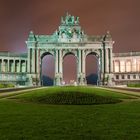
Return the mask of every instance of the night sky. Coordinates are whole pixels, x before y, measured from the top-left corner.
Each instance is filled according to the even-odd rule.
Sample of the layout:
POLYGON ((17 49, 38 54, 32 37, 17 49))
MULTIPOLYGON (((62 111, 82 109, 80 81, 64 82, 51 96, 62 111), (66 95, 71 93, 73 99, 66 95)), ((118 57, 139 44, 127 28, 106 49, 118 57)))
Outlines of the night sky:
POLYGON ((109 30, 112 35, 113 39, 115 42, 113 52, 121 52, 136 51, 140 51, 139 43, 140 37, 140 0, 10 0, 0 0, 0 51, 25 52, 27 51, 25 42, 27 39, 29 31, 33 30, 35 34, 52 34, 58 27, 60 23, 60 17, 65 15, 67 11, 71 14, 80 17, 80 23, 86 34, 91 35, 103 35, 109 30))

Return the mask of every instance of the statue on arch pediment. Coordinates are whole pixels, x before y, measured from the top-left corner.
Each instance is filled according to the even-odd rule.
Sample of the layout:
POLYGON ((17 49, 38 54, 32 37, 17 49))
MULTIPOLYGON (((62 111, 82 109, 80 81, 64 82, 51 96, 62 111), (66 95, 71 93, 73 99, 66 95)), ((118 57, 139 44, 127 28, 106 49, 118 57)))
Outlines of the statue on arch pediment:
POLYGON ((79 24, 79 17, 76 17, 75 24, 79 24))
POLYGON ((65 24, 64 18, 62 16, 61 19, 61 24, 65 24))
POLYGON ((75 21, 75 17, 70 15, 71 14, 67 14, 65 20, 66 25, 74 25, 75 21))

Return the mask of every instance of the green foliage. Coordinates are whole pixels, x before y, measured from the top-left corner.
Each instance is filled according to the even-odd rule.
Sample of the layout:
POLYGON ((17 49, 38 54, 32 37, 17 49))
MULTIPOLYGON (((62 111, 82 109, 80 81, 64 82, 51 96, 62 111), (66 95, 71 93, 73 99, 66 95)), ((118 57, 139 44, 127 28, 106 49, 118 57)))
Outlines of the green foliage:
POLYGON ((137 84, 127 84, 128 87, 140 87, 140 83, 135 83, 137 84))
POLYGON ((1 88, 9 88, 14 87, 14 84, 11 83, 7 84, 2 84, 1 82, 0 87, 1 88))

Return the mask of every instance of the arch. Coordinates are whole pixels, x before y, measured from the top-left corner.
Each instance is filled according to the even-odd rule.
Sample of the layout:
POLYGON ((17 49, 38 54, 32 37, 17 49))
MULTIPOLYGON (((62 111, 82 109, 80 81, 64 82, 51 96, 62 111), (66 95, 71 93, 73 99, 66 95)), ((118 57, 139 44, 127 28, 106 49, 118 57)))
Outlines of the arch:
POLYGON ((125 72, 125 60, 120 60, 120 72, 125 72))
POLYGON ((40 59, 41 57, 40 70, 40 77, 41 85, 46 86, 52 86, 54 83, 54 75, 55 75, 51 68, 55 69, 53 68, 54 66, 54 62, 55 58, 53 54, 50 52, 44 52, 44 54, 43 52, 41 56, 40 59), (53 60, 52 61, 48 61, 49 58, 46 57, 51 56, 51 60, 53 57, 53 60), (47 63, 50 62, 47 66, 46 62, 47 63), (49 75, 47 75, 48 73, 49 71, 49 75), (48 66, 49 64, 49 68, 48 66))
POLYGON ((74 53, 69 52, 67 53, 66 54, 63 58, 63 65, 62 63, 63 69, 63 84, 71 84, 69 85, 73 84, 72 85, 77 82, 77 73, 78 69, 77 62, 78 60, 74 53), (69 63, 69 65, 66 65, 66 63, 69 63))
POLYGON ((139 73, 140 71, 140 59, 138 59, 137 62, 137 67, 139 73))
POLYGON ((95 55, 98 59, 100 56, 100 55, 99 51, 95 50, 86 50, 85 53, 86 56, 91 55, 95 55))
POLYGON ((133 58, 132 61, 132 72, 136 72, 136 65, 137 61, 136 58, 133 58))
POLYGON ((78 55, 76 54, 78 53, 77 50, 63 50, 63 55, 62 53, 63 57, 63 60, 67 55, 71 55, 69 54, 73 55, 77 58, 78 55))
POLYGON ((93 51, 90 51, 86 53, 85 61, 86 63, 86 78, 87 84, 98 85, 98 82, 100 78, 100 68, 99 63, 100 65, 99 60, 99 54, 97 52, 93 51), (92 66, 96 66, 94 68, 90 68, 89 67, 89 66, 92 67, 90 66, 92 65, 88 63, 92 63, 93 61, 94 64, 92 66), (89 69, 89 71, 88 73, 88 69, 89 69))
POLYGON ((131 60, 126 60, 126 72, 131 72, 131 67, 132 63, 131 65, 131 60))
POLYGON ((119 60, 115 60, 114 63, 114 72, 120 72, 120 61, 119 60))
POLYGON ((50 51, 51 52, 48 51, 44 51, 46 52, 42 52, 40 57, 42 61, 43 57, 45 57, 46 55, 50 55, 54 56, 54 54, 50 51))

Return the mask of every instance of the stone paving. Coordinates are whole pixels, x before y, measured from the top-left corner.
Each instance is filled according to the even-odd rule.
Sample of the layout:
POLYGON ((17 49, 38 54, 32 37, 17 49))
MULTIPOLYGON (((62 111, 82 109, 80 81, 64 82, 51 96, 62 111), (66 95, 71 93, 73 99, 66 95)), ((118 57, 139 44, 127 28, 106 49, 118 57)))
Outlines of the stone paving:
MULTIPOLYGON (((7 92, 6 92, 3 90, 5 92, 1 92, 0 94, 0 99, 1 99, 13 96, 20 94, 24 94, 22 93, 26 92, 39 89, 45 88, 47 87, 32 87, 28 88, 21 88, 20 90, 20 87, 18 91, 16 87, 16 89, 12 88, 11 87, 11 92, 10 89, 7 89, 7 92)), ((2 91, 2 89, 0 90, 1 91, 2 91)), ((6 90, 6 89, 5 88, 5 90, 6 90)))

